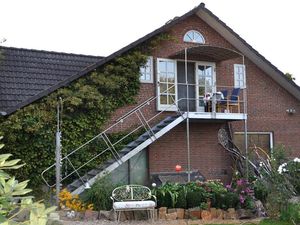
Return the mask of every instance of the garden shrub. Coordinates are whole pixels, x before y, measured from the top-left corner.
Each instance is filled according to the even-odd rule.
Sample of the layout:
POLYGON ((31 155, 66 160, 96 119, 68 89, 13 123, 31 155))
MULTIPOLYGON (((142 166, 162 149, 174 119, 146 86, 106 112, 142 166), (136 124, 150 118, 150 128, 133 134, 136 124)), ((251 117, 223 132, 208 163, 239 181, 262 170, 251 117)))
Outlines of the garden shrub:
POLYGON ((300 159, 296 158, 291 160, 286 154, 290 151, 282 145, 274 147, 273 154, 267 160, 260 163, 261 177, 259 177, 255 183, 257 183, 256 191, 256 195, 264 200, 265 197, 265 204, 267 211, 269 217, 274 218, 279 218, 281 212, 287 208, 287 204, 289 199, 294 195, 299 195, 300 175, 299 171, 300 167, 300 159))
POLYGON ((175 203, 175 208, 182 208, 186 209, 187 207, 187 191, 185 185, 181 185, 181 189, 178 191, 178 195, 176 205, 175 203))
POLYGON ((265 181, 261 180, 257 180, 254 184, 254 190, 255 198, 259 200, 263 203, 264 203, 265 205, 266 201, 269 191, 266 187, 265 181))
POLYGON ((187 198, 186 196, 187 202, 187 207, 189 208, 200 207, 202 203, 206 203, 210 195, 205 188, 201 186, 201 183, 195 182, 191 182, 186 185, 187 191, 187 198))
POLYGON ((292 222, 294 224, 300 224, 300 203, 289 203, 286 208, 281 211, 280 218, 282 220, 292 222))
POLYGON ((120 186, 120 184, 113 184, 109 178, 108 174, 107 176, 104 177, 99 179, 92 185, 90 189, 88 189, 82 194, 81 199, 87 204, 93 204, 95 210, 99 211, 100 210, 111 210, 112 208, 112 200, 110 199, 112 192, 116 187, 120 186))
MULTIPOLYGON (((177 183, 172 183, 168 182, 163 185, 159 187, 153 189, 153 194, 156 195, 157 199, 157 203, 158 207, 162 207, 175 208, 175 206, 178 200, 179 194, 182 191, 183 187, 182 185, 177 183)), ((182 196, 179 197, 182 198, 182 196)))

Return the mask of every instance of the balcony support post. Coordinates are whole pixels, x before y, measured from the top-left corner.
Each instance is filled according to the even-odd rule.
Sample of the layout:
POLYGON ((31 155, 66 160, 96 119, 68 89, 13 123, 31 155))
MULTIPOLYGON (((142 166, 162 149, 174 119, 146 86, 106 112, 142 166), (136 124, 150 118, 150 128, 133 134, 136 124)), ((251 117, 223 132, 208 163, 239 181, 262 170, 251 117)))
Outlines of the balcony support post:
POLYGON ((190 151, 190 145, 189 124, 189 90, 188 79, 187 62, 187 48, 185 48, 185 71, 186 89, 186 95, 187 101, 186 99, 187 107, 187 111, 186 128, 186 132, 187 150, 187 163, 188 169, 187 167, 188 177, 188 182, 192 181, 191 180, 191 174, 190 151))

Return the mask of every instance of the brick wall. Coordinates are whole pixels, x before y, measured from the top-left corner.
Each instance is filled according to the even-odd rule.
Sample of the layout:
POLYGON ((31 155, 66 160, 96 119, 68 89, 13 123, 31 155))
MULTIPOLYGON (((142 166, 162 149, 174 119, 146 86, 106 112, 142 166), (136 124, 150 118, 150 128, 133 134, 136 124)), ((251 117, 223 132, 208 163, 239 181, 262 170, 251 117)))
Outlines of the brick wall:
MULTIPOLYGON (((205 123, 195 122, 190 124, 190 141, 191 163, 191 170, 198 170, 203 174, 206 179, 220 179, 224 182, 228 182, 228 179, 232 171, 231 168, 232 161, 227 153, 218 143, 217 132, 224 124, 218 123, 205 123)), ((150 146, 149 149, 149 161, 150 173, 161 172, 175 172, 175 165, 180 164, 185 172, 187 169, 187 154, 186 123, 183 122, 150 146)))
MULTIPOLYGON (((293 148, 293 155, 299 157, 300 153, 300 143, 299 139, 300 129, 300 105, 298 100, 297 100, 249 60, 245 59, 247 82, 248 110, 248 131, 270 131, 274 133, 274 138, 275 144, 283 143, 287 146, 293 148), (296 108, 296 114, 292 115, 288 115, 285 110, 289 108, 296 108)), ((192 155, 192 165, 193 169, 199 169, 206 178, 216 178, 227 179, 225 173, 231 174, 231 162, 228 156, 217 143, 217 131, 221 125, 214 123, 192 123, 190 132, 192 155)), ((152 54, 154 58, 154 84, 142 84, 140 92, 137 98, 138 104, 151 97, 156 94, 156 58, 169 58, 169 56, 193 44, 183 43, 182 39, 184 35, 188 30, 193 29, 201 32, 205 39, 207 44, 234 49, 231 45, 216 32, 204 22, 196 16, 192 16, 184 21, 172 27, 168 32, 176 39, 162 42, 160 46, 155 49, 152 54)), ((178 163, 186 167, 186 150, 185 129, 184 125, 180 125, 161 138, 149 147, 149 152, 150 172, 174 171, 174 166, 178 163)), ((233 86, 233 64, 242 62, 242 58, 238 58, 217 63, 216 74, 217 72, 217 85, 233 86)), ((128 128, 134 124, 138 123, 138 118, 134 115, 121 125, 117 127, 117 130, 123 130, 128 128)), ((146 117, 149 118, 157 113, 156 102, 145 108, 144 107, 146 117)), ((120 108, 113 116, 112 121, 118 118, 123 114, 137 105, 120 108)), ((243 122, 233 122, 233 131, 243 131, 243 122)))

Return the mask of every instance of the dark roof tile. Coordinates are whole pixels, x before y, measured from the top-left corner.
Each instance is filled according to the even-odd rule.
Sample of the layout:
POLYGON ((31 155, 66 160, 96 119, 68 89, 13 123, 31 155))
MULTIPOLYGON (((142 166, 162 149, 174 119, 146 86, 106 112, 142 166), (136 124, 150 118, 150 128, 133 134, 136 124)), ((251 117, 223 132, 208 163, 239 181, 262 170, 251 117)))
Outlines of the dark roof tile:
POLYGON ((46 95, 46 90, 51 89, 55 90, 54 86, 63 81, 76 74, 87 67, 102 59, 103 57, 90 56, 75 54, 62 53, 36 50, 5 47, 0 47, 1 54, 3 55, 3 59, 0 62, 0 111, 9 114, 26 105, 31 103, 41 97, 46 95))

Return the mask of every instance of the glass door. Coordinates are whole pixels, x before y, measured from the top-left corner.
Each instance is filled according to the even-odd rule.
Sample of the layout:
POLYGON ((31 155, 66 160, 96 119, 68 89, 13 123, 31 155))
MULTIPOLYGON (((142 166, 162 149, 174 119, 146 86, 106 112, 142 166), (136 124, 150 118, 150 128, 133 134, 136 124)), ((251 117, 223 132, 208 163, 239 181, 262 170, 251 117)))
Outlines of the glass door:
POLYGON ((175 103, 177 104, 177 85, 176 66, 176 62, 175 60, 165 59, 158 59, 157 62, 157 79, 158 83, 157 87, 158 99, 158 110, 162 110, 175 111, 177 110, 175 103))
POLYGON ((196 89, 197 97, 197 110, 198 112, 202 112, 209 111, 208 106, 210 102, 211 104, 211 98, 213 94, 216 90, 215 75, 215 65, 214 63, 202 62, 198 62, 196 65, 196 73, 197 91, 196 89))

